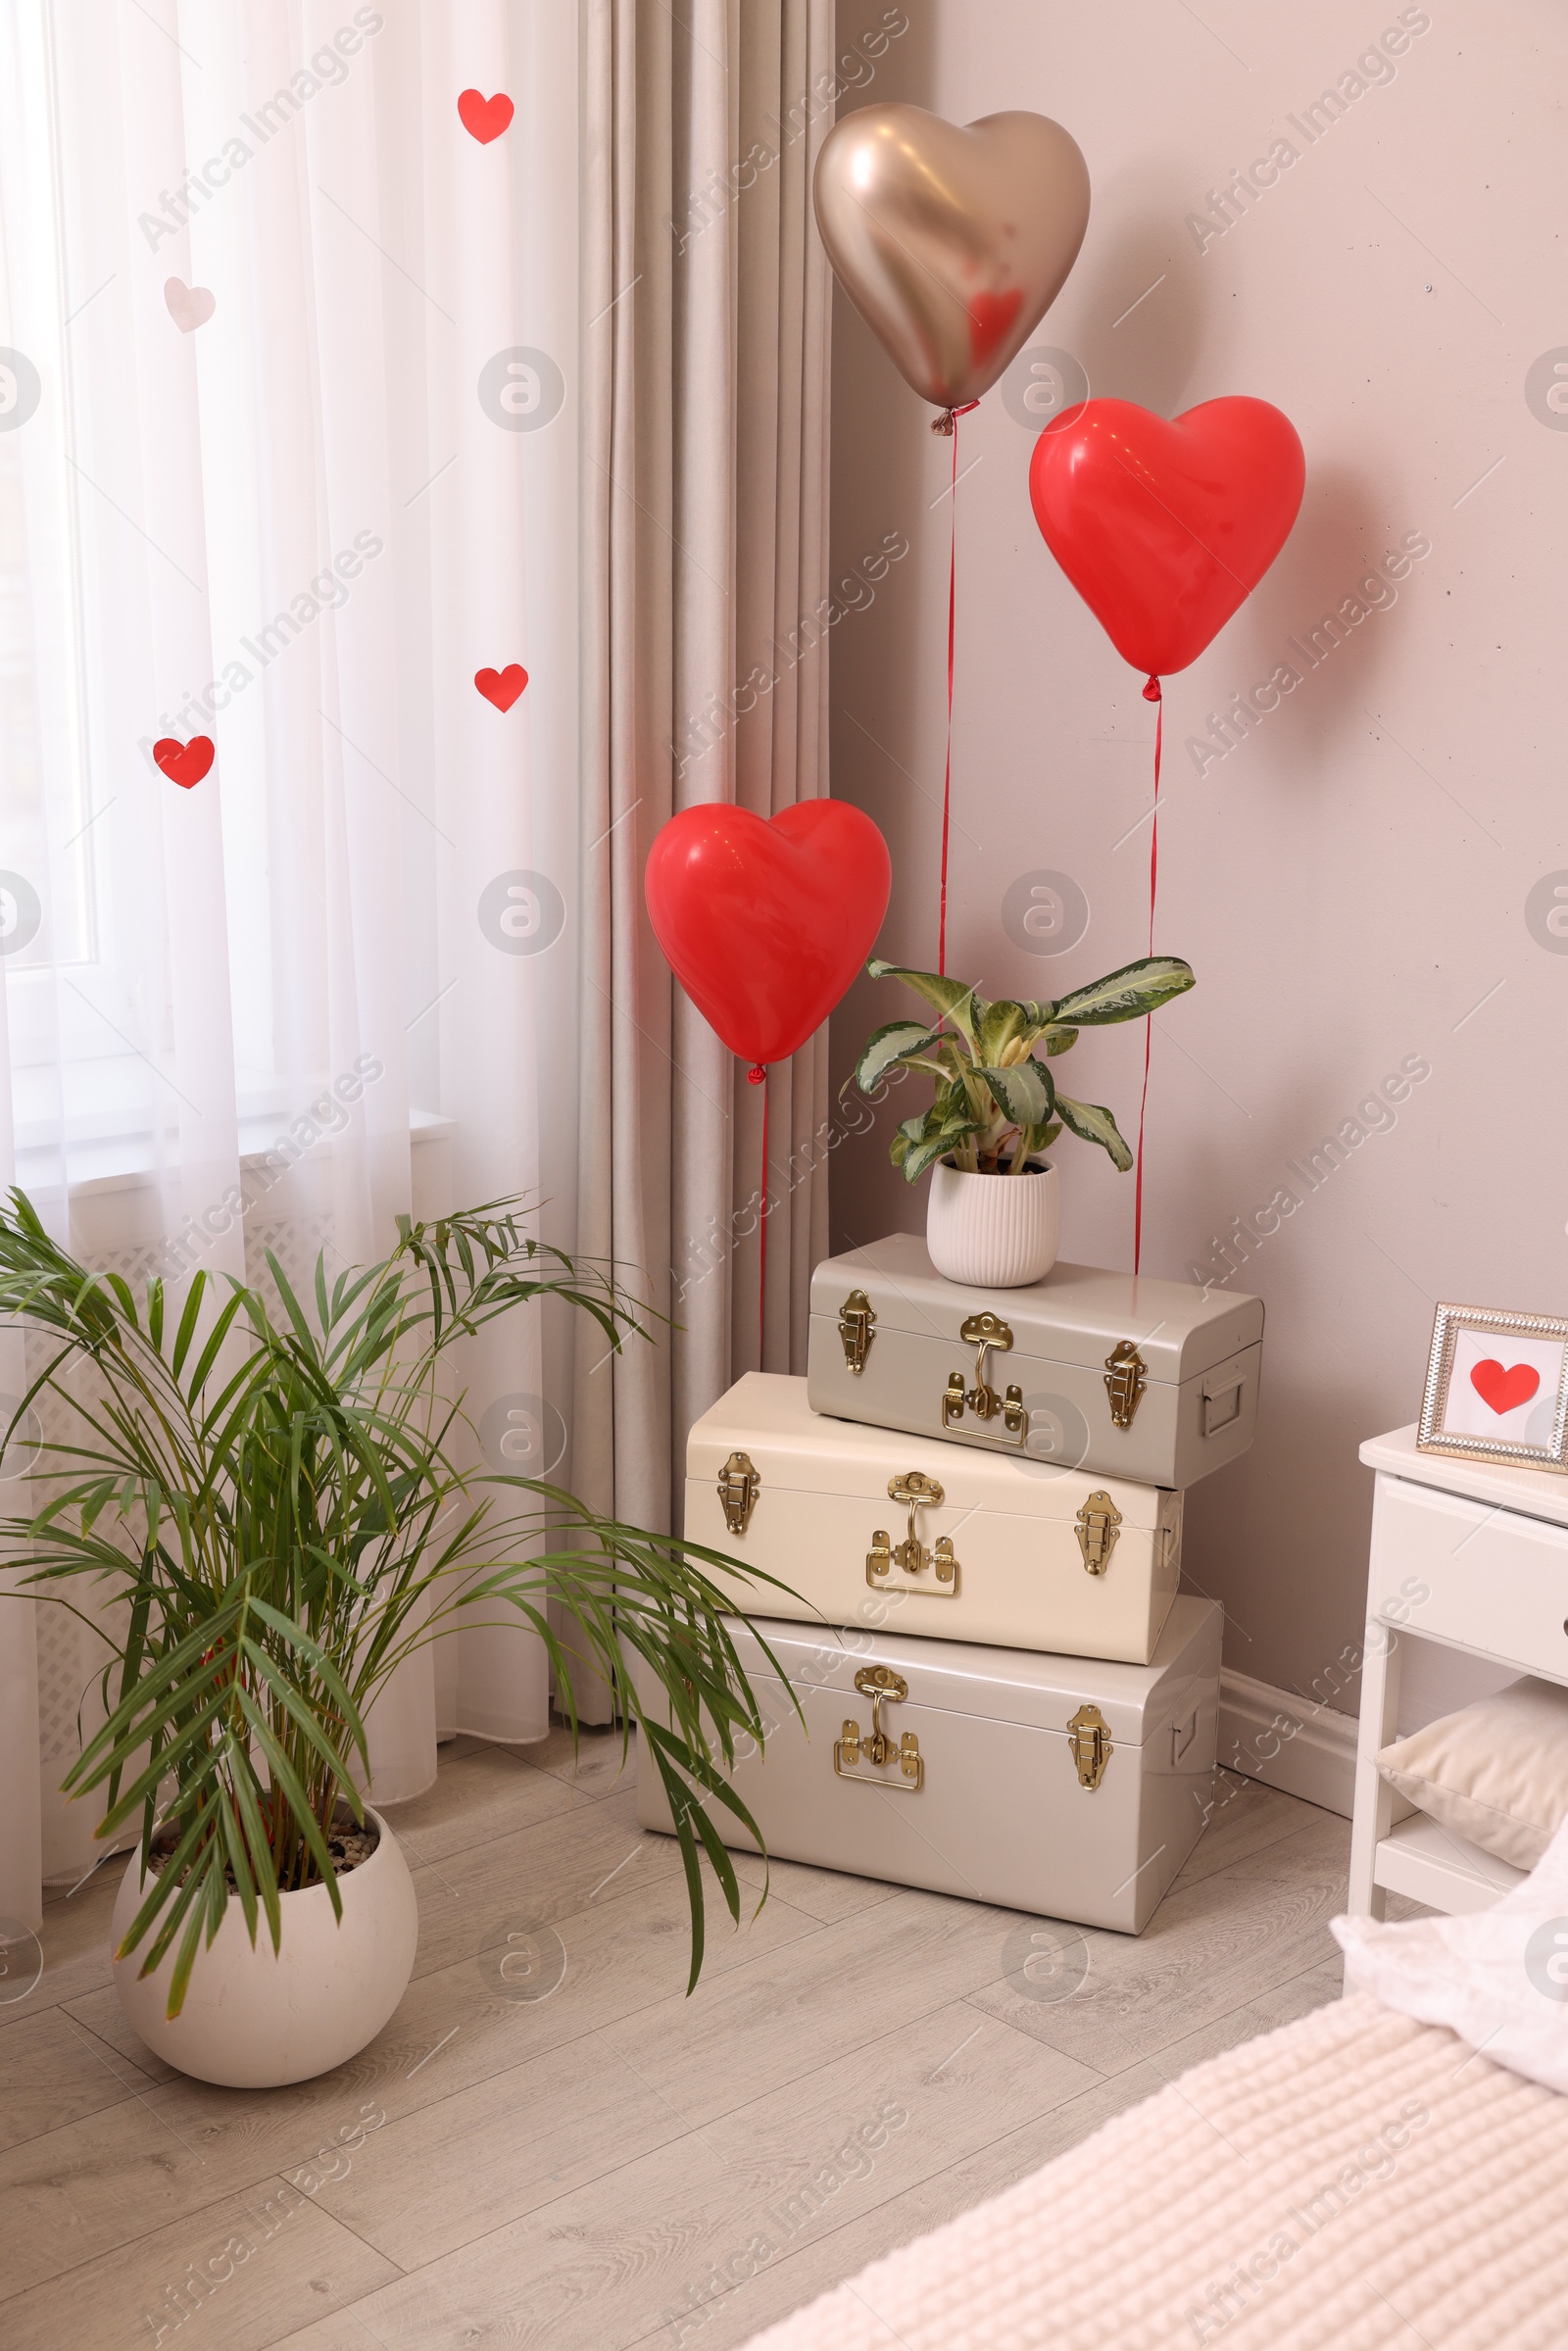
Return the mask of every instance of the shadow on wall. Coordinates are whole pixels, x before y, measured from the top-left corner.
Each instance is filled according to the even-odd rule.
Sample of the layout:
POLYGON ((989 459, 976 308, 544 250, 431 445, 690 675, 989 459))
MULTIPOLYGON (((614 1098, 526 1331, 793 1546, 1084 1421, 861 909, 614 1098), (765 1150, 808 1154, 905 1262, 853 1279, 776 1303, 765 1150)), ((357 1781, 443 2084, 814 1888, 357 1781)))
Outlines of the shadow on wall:
MULTIPOLYGON (((1176 165, 1151 160, 1095 190, 1088 237, 1071 284, 1074 303, 1082 318, 1076 353, 1093 396, 1129 400, 1167 417, 1194 404, 1193 380, 1207 335, 1205 302, 1212 275, 1205 281, 1196 267, 1198 256, 1172 248, 1169 223, 1181 216, 1176 165), (1119 224, 1097 236, 1096 213, 1119 224)), ((1053 320, 1050 312, 1038 334, 1045 339, 1053 320)))
POLYGON ((1238 617, 1231 642, 1235 690, 1249 695, 1253 685, 1275 675, 1284 690, 1278 722, 1297 754, 1308 755, 1292 768, 1298 780, 1314 772, 1321 784, 1330 773, 1322 756, 1365 741, 1396 609, 1406 596, 1421 594, 1420 570, 1432 544, 1420 528, 1387 514, 1372 477, 1343 466, 1313 465, 1309 458, 1306 492, 1300 515, 1280 559, 1238 617), (1282 667, 1296 675, 1292 686, 1277 675, 1282 667))

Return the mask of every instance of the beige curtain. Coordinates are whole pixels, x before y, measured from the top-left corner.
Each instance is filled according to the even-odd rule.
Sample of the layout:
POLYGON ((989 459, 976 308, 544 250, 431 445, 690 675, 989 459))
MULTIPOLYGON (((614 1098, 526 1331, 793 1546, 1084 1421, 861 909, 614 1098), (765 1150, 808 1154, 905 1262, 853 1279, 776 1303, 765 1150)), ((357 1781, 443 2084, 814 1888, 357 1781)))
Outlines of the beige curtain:
POLYGON ((825 1170, 812 1137, 826 1117, 826 1038, 771 1073, 765 1347, 759 1349, 760 1097, 669 977, 643 911, 642 870, 651 839, 670 814, 692 804, 735 799, 763 816, 827 791, 827 426, 830 275, 810 217, 810 173, 832 117, 833 0, 586 0, 584 122, 582 1034, 578 1247, 619 1265, 675 1328, 614 1359, 585 1343, 575 1375, 573 1478, 585 1498, 644 1525, 677 1526, 687 1427, 744 1369, 804 1370, 809 1268, 826 1248, 825 1170))

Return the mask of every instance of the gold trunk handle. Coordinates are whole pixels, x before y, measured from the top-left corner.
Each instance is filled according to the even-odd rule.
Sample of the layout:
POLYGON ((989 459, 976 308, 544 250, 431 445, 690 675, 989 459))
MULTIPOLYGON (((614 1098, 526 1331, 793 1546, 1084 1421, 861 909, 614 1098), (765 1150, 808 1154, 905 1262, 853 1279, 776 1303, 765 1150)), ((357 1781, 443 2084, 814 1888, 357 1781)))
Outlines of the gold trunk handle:
POLYGON ((888 1487, 889 1498, 906 1506, 908 1511, 906 1544, 908 1561, 912 1562, 920 1555, 922 1548, 919 1543, 915 1516, 923 1503, 939 1507, 945 1499, 945 1490, 939 1482, 918 1471, 912 1471, 891 1479, 888 1487))
POLYGON ((884 1665, 859 1669, 855 1676, 855 1689, 871 1698, 872 1725, 870 1735, 860 1742, 868 1760, 879 1765, 887 1760, 893 1746, 891 1736, 884 1731, 881 1719, 882 1702, 900 1702, 907 1699, 907 1681, 884 1665))
MULTIPOLYGON (((981 1421, 988 1421, 1003 1409, 1003 1402, 987 1379, 987 1357, 990 1350, 1008 1351, 1014 1345, 1012 1329, 1003 1318, 988 1310, 968 1316, 960 1326, 960 1340, 976 1347, 974 1385, 963 1400, 981 1421)), ((1009 1391, 1009 1402, 1021 1402, 1014 1391, 1009 1391)), ((950 1390, 959 1383, 956 1374, 950 1382, 950 1390)), ((1006 1425, 1012 1431, 1013 1415, 1009 1412, 1006 1425)))
POLYGON ((951 1537, 940 1537, 931 1550, 920 1543, 916 1515, 922 1505, 940 1506, 946 1497, 943 1484, 916 1470, 893 1477, 888 1486, 889 1498, 908 1507, 907 1533, 904 1542, 894 1546, 886 1530, 876 1529, 866 1563, 866 1581, 873 1588, 886 1588, 884 1580, 895 1565, 911 1578, 921 1576, 928 1567, 934 1567, 937 1583, 950 1589, 939 1596, 956 1596, 958 1566, 951 1537))
POLYGON ((907 1698, 907 1683, 892 1669, 881 1665, 859 1669, 854 1678, 857 1690, 872 1699, 871 1732, 862 1734, 854 1719, 846 1719, 834 1747, 834 1770, 842 1779, 868 1778, 858 1767, 862 1761, 878 1769, 870 1784, 916 1793, 923 1785, 924 1759, 920 1756, 917 1734, 906 1733, 898 1739, 881 1725, 882 1704, 902 1701, 907 1698), (882 1780, 879 1769, 895 1761, 899 1767, 898 1778, 882 1780))

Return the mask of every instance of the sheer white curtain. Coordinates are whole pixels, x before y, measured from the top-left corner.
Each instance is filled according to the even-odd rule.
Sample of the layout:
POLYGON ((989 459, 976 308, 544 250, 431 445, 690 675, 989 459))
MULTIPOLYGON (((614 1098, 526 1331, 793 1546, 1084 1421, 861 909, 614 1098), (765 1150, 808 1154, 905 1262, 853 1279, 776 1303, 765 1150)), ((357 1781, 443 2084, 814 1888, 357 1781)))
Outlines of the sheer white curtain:
MULTIPOLYGON (((397 1217, 521 1191, 547 1195, 546 1235, 567 1245, 575 1172, 577 112, 576 12, 518 0, 355 6, 351 0, 6 0, 0 39, 0 1166, 84 1256, 136 1273, 258 1272, 270 1247, 292 1275, 381 1252, 397 1217), (213 741, 213 767, 187 789, 158 768, 156 740, 213 741), (511 126, 481 141, 458 118, 460 91, 512 99, 511 126), (521 667, 528 683, 505 711, 475 690, 475 672, 521 667)), ((93 1814, 54 1794, 92 1704, 103 1645, 52 1604, 0 1603, 0 1913, 35 1914, 38 1883, 88 1867, 93 1814)), ((376 1791, 391 1800, 429 1781, 438 1733, 538 1738, 549 1721, 544 1653, 525 1633, 455 1638, 402 1677, 375 1715, 376 1791)), ((493 1462, 564 1475, 566 1325, 521 1316, 493 1329, 466 1366, 471 1412, 493 1462)), ((25 1506, 25 1447, 0 1466, 0 1510, 25 1506)))

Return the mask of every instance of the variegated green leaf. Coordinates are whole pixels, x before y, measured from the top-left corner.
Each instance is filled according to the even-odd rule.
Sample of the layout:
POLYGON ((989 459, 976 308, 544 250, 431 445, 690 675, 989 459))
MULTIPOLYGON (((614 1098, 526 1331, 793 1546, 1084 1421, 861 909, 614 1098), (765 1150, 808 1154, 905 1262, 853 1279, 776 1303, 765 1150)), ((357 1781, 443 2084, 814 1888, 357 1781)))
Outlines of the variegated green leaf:
POLYGON ((947 1156, 965 1136, 983 1131, 977 1122, 966 1122, 911 1145, 903 1162, 903 1171, 906 1182, 912 1183, 934 1163, 947 1156))
POLYGON ((1055 1104, 1055 1088, 1051 1074, 1043 1063, 1030 1059, 1004 1067, 985 1067, 980 1073, 995 1101, 1005 1116, 1021 1128, 1043 1125, 1051 1118, 1055 1104))
POLYGON ((1005 1049, 1024 1033, 1027 1023, 1027 1011, 1024 1005, 1010 1000, 997 1000, 987 1004, 976 1031, 976 1058, 987 1066, 1000 1064, 1005 1049))
POLYGON ((1071 1049, 1077 1041, 1078 1031, 1075 1027, 1059 1025, 1053 1023, 1045 1026, 1036 1040, 1037 1044, 1043 1042, 1048 1057, 1055 1057, 1071 1049))
POLYGON ((1195 985, 1195 976, 1189 964, 1178 957, 1143 957, 1061 999, 1054 1007, 1055 1019, 1071 1025, 1103 1025, 1145 1016, 1195 985))
POLYGON ((1133 1166, 1133 1154, 1119 1132, 1110 1111, 1102 1106, 1079 1102, 1058 1093, 1055 1098, 1055 1107, 1067 1127, 1081 1139, 1102 1145, 1120 1171, 1127 1172, 1133 1166))
POLYGON ((874 1032, 861 1051, 852 1081, 862 1093, 869 1093, 889 1069, 912 1054, 941 1044, 940 1033, 922 1021, 901 1020, 888 1023, 874 1032))
POLYGON ((975 1043, 976 1024, 983 1016, 987 1007, 972 987, 956 980, 932 973, 895 965, 880 958, 872 958, 865 967, 872 978, 893 977, 899 979, 942 1014, 951 1019, 971 1046, 975 1043))

